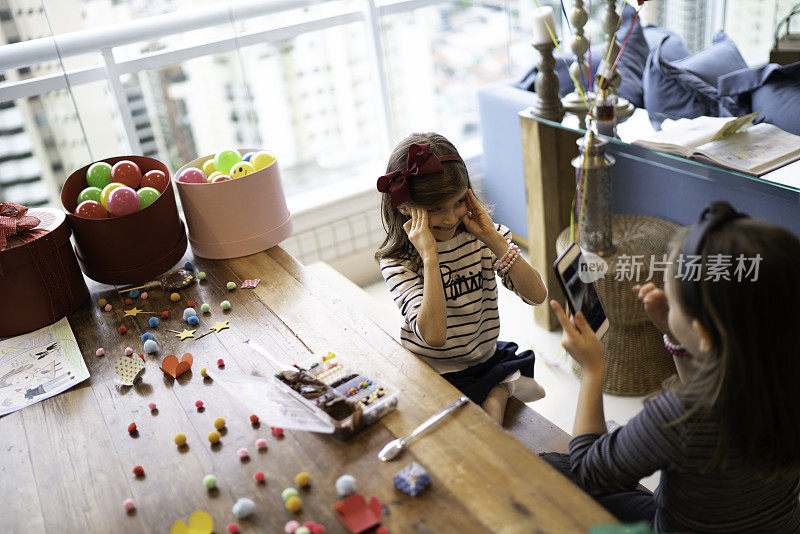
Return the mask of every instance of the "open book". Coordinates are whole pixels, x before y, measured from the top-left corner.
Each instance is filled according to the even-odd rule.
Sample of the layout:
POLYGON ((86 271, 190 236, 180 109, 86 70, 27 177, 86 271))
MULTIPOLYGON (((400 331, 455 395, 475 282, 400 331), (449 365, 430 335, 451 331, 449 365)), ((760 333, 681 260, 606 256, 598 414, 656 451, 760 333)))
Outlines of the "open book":
POLYGON ((680 119, 669 124, 662 130, 635 141, 634 144, 664 152, 676 154, 689 158, 710 162, 744 173, 759 176, 785 165, 800 158, 800 136, 786 132, 776 126, 765 123, 751 125, 758 112, 738 118, 699 117, 694 119, 680 119))

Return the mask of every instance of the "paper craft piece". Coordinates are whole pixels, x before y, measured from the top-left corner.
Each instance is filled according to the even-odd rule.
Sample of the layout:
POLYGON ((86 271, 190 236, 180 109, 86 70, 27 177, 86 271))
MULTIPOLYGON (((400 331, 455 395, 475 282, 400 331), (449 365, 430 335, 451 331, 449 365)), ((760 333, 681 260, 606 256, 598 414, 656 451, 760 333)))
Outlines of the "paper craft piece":
POLYGON ((183 331, 175 335, 180 338, 180 342, 188 338, 193 338, 196 331, 196 329, 192 330, 190 330, 184 329, 183 331))
POLYGON ((362 495, 356 493, 337 503, 333 507, 337 517, 351 533, 358 534, 367 530, 379 524, 382 516, 382 508, 378 499, 373 495, 368 504, 362 495))
POLYGON ((0 341, 0 417, 58 394, 81 382, 90 376, 73 333, 66 318, 53 324, 32 332, 0 341))
POLYGON ((412 462, 411 464, 402 469, 393 477, 392 481, 395 487, 413 497, 414 497, 427 487, 431 482, 430 477, 425 469, 416 462, 412 462))
POLYGON ((133 309, 128 310, 124 310, 124 317, 136 317, 138 313, 142 313, 144 311, 135 306, 133 309))
POLYGON ((216 322, 214 326, 211 327, 211 330, 215 330, 218 334, 221 330, 229 328, 229 324, 228 326, 229 321, 226 321, 222 322, 216 322))
POLYGON ((258 284, 260 281, 260 279, 253 279, 249 280, 245 280, 242 284, 241 287, 242 289, 249 288, 255 288, 258 284))
POLYGON ((174 378, 176 378, 191 369, 193 361, 192 353, 185 353, 181 358, 180 363, 176 356, 171 354, 164 358, 161 363, 161 370, 174 378))
POLYGON ((145 370, 145 364, 140 358, 124 357, 119 357, 115 363, 116 382, 122 385, 131 386, 141 377, 145 370))
POLYGON ((192 513, 189 519, 188 525, 180 520, 174 522, 171 529, 170 534, 211 534, 213 531, 213 519, 206 511, 199 510, 192 513))

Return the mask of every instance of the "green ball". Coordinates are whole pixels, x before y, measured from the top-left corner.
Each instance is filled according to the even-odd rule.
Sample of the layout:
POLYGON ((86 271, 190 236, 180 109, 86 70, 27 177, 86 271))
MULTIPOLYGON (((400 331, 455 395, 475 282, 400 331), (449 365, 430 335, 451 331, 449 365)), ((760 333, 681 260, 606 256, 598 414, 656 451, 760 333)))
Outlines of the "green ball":
POLYGON ((225 300, 221 302, 221 308, 224 310, 229 310, 231 307, 231 305, 229 301, 225 300))
POLYGON ((214 163, 216 170, 221 172, 224 174, 230 174, 230 170, 234 165, 242 160, 240 153, 232 149, 224 150, 216 154, 214 158, 214 163))
POLYGON ((87 184, 92 187, 96 187, 102 190, 103 188, 111 183, 111 174, 112 166, 105 162, 97 162, 88 167, 86 178, 87 184))
POLYGON ((308 528, 304 526, 301 526, 295 530, 295 534, 311 534, 311 530, 308 528))
POLYGON ((205 280, 206 278, 206 273, 202 271, 201 271, 197 273, 196 278, 199 280, 205 280))
POLYGON ((282 498, 285 502, 290 498, 294 496, 298 496, 298 491, 294 488, 289 487, 283 490, 282 495, 281 493, 282 498))
POLYGON ((216 479, 214 475, 208 474, 210 475, 206 475, 203 479, 203 483, 204 487, 208 490, 214 489, 216 486, 216 479))
POLYGON ((236 289, 236 283, 231 281, 226 284, 227 289, 230 291, 236 289))
POLYGON ((87 200, 93 200, 97 202, 101 202, 101 189, 97 187, 87 187, 80 192, 78 199, 78 204, 79 204, 87 200))
POLYGON ((210 305, 206 303, 205 303, 201 305, 201 312, 204 313, 209 313, 210 311, 210 305))
POLYGON ((147 207, 153 203, 160 195, 159 191, 154 188, 150 187, 141 187, 137 192, 140 199, 140 204, 139 211, 147 207))

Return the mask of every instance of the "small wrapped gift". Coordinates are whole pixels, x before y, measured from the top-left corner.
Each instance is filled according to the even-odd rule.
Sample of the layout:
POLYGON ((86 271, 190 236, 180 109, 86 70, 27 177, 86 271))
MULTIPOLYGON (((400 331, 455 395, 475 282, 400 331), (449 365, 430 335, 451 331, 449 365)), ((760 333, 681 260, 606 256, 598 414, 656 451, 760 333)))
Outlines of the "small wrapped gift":
POLYGON ((413 497, 417 495, 427 487, 431 482, 430 477, 425 469, 416 462, 412 462, 411 464, 402 469, 394 476, 392 480, 395 487, 413 497))
POLYGON ((31 331, 53 323, 75 310, 88 297, 88 290, 69 239, 71 233, 64 214, 59 210, 44 208, 29 209, 19 204, 5 202, 0 204, 0 336, 11 336, 31 331))

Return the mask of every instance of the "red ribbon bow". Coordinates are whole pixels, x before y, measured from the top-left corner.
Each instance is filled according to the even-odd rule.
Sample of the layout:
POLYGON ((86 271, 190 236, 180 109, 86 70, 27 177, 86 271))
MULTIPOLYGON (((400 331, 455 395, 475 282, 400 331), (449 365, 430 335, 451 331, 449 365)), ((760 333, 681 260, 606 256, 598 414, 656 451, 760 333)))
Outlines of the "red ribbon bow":
POLYGON ((438 156, 431 152, 429 143, 410 144, 407 160, 407 169, 391 172, 379 178, 377 182, 377 190, 382 193, 389 193, 391 201, 391 206, 393 210, 410 199, 409 178, 425 175, 441 173, 443 169, 441 163, 443 161, 462 161, 458 155, 450 155, 438 156))
POLYGON ((41 223, 40 219, 25 215, 29 209, 25 206, 9 202, 0 203, 0 249, 4 248, 7 244, 7 238, 17 233, 32 230, 41 223))

